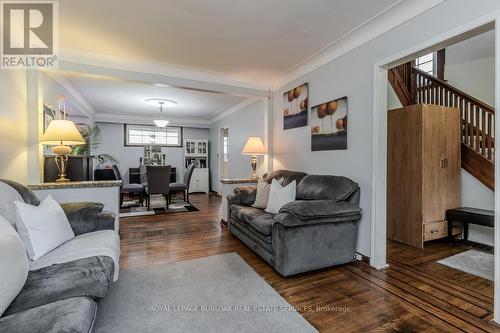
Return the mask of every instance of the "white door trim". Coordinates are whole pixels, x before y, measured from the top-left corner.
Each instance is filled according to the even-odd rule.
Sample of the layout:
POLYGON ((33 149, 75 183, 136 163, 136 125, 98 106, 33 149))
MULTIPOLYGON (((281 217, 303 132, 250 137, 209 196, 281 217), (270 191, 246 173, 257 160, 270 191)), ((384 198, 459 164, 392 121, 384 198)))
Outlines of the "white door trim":
MULTIPOLYGON (((495 70, 496 78, 495 82, 496 102, 495 109, 500 111, 500 33, 497 27, 500 22, 500 11, 496 11, 473 21, 467 23, 415 46, 374 63, 373 68, 373 128, 372 185, 372 208, 371 231, 371 252, 370 265, 377 269, 387 267, 386 254, 386 234, 387 230, 386 221, 387 143, 387 68, 402 63, 418 54, 422 54, 428 49, 443 45, 457 37, 471 31, 479 29, 483 26, 491 23, 495 23, 495 55, 496 61, 495 70)), ((498 252, 498 246, 500 246, 500 217, 495 212, 495 246, 494 313, 494 321, 500 324, 500 256, 498 252)), ((500 187, 495 187, 495 211, 500 213, 500 187)), ((498 166, 500 162, 500 154, 495 154, 495 178, 500 180, 500 170, 498 166)), ((495 121, 495 135, 500 138, 500 121, 495 121)))

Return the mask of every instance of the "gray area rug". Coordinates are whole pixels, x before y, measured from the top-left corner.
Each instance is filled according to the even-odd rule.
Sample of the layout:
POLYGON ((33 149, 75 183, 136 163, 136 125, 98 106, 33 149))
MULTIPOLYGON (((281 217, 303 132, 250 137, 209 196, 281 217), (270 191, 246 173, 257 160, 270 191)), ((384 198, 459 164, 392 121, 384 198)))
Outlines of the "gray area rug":
POLYGON ((318 331, 297 312, 236 253, 230 253, 186 261, 121 270, 119 280, 113 284, 108 295, 100 301, 96 323, 95 332, 284 332, 291 333, 296 332, 305 333, 318 331))
POLYGON ((491 254, 479 251, 473 250, 469 250, 458 254, 438 261, 438 263, 451 267, 464 272, 484 278, 493 281, 494 279, 494 256, 491 254))

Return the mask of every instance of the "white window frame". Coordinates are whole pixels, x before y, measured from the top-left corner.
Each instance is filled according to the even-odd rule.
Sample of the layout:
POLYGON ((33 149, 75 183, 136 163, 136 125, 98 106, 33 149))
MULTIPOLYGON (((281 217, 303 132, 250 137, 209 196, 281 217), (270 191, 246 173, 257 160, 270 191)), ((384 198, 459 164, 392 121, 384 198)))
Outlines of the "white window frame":
POLYGON ((149 146, 174 147, 182 147, 183 143, 183 138, 182 127, 169 126, 162 128, 156 126, 150 125, 144 125, 124 124, 124 146, 131 146, 140 147, 149 146), (154 133, 164 132, 168 134, 169 133, 177 133, 178 137, 178 144, 171 144, 163 143, 159 144, 153 143, 130 143, 130 130, 148 130, 154 133))
POLYGON ((430 54, 427 54, 423 56, 416 58, 415 63, 415 67, 416 67, 421 70, 424 70, 420 67, 425 64, 430 63, 432 64, 432 72, 426 71, 425 72, 433 76, 435 76, 437 70, 436 65, 437 56, 436 58, 436 52, 432 52, 434 53, 430 53, 432 56, 432 58, 433 59, 421 62, 420 63, 420 59, 429 55, 430 54))

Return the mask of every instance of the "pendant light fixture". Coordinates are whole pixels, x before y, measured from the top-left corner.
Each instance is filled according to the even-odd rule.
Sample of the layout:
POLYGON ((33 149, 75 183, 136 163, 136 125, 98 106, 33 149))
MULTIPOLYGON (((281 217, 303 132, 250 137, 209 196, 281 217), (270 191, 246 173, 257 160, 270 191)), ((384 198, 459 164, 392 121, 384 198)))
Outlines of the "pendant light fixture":
POLYGON ((153 105, 159 105, 160 111, 160 118, 153 121, 156 126, 161 128, 165 127, 169 124, 168 120, 163 119, 163 111, 165 107, 169 106, 173 106, 177 104, 177 102, 170 100, 162 98, 148 98, 150 99, 146 99, 146 102, 153 105))
POLYGON ((168 120, 164 120, 163 117, 163 106, 165 102, 163 101, 159 101, 160 109, 160 119, 154 120, 155 125, 161 128, 167 126, 169 122, 168 120))

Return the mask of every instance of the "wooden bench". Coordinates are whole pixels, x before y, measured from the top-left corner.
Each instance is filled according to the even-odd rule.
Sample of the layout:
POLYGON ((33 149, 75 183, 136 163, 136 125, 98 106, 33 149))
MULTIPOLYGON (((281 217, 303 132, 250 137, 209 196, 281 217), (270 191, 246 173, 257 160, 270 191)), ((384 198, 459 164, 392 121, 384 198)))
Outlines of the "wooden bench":
POLYGON ((461 207, 459 208, 451 209, 446 211, 446 218, 448 222, 448 238, 452 243, 454 239, 452 234, 453 222, 461 222, 463 225, 463 238, 466 242, 468 240, 469 224, 481 225, 494 228, 494 211, 489 210, 466 207, 461 207))

